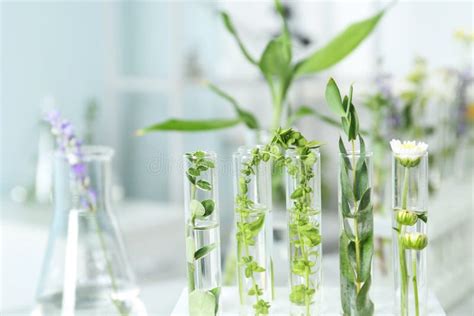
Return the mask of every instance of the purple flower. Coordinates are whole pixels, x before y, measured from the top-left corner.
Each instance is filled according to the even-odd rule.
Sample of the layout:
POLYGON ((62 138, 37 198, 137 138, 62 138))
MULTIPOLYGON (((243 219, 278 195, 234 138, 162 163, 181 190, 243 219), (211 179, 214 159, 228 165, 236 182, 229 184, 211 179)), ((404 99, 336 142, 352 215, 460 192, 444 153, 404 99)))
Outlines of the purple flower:
POLYGON ((96 204, 97 196, 95 191, 90 186, 90 180, 87 173, 87 168, 86 164, 83 160, 82 143, 76 136, 72 125, 68 120, 62 119, 62 118, 58 110, 51 110, 45 114, 45 119, 51 126, 51 133, 55 136, 58 149, 64 156, 70 167, 78 188, 79 192, 81 192, 80 201, 81 206, 92 211, 96 209, 96 204))

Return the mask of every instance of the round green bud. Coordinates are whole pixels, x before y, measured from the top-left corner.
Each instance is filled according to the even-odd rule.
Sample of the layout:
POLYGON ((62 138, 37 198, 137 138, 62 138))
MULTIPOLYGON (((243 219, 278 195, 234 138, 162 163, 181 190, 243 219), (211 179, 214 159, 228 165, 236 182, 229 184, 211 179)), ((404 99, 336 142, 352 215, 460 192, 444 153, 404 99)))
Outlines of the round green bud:
POLYGON ((428 239, 426 235, 427 234, 417 233, 408 233, 404 235, 403 235, 402 239, 403 247, 407 249, 420 250, 424 249, 427 245, 428 243, 428 239))
POLYGON ((396 218, 397 222, 403 225, 413 226, 416 222, 417 222, 418 218, 417 214, 408 210, 399 210, 396 215, 396 218))
POLYGON ((420 157, 413 158, 411 157, 397 157, 397 159, 400 163, 402 166, 410 168, 413 167, 417 166, 420 163, 421 159, 420 157))

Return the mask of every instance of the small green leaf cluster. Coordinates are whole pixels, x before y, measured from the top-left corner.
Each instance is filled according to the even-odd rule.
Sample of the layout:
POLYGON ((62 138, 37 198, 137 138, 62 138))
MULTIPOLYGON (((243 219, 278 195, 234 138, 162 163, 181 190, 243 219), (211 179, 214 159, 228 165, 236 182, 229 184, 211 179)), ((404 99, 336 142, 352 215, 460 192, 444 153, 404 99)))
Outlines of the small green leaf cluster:
MULTIPOLYGON (((312 189, 309 183, 314 176, 312 169, 317 159, 312 149, 319 147, 321 143, 314 141, 308 141, 301 133, 290 128, 286 129, 279 128, 275 132, 270 142, 264 146, 254 148, 248 161, 244 162, 240 172, 238 190, 236 198, 236 211, 239 215, 238 217, 236 238, 239 250, 248 252, 248 248, 255 245, 255 238, 263 227, 266 214, 261 214, 254 220, 249 222, 249 216, 255 213, 255 202, 248 197, 248 186, 260 163, 272 161, 276 164, 287 167, 290 174, 301 179, 299 186, 292 195, 297 220, 291 223, 292 231, 298 231, 298 238, 293 238, 294 246, 300 249, 304 249, 304 257, 298 258, 294 265, 297 274, 311 275, 314 264, 309 257, 320 255, 311 249, 320 244, 321 238, 319 227, 312 224, 308 217, 319 212, 311 208, 312 198, 312 189), (283 151, 293 149, 302 158, 303 170, 294 164, 290 157, 285 157, 283 151), (303 273, 301 265, 306 265, 303 273)), ((260 298, 263 293, 256 283, 254 273, 265 272, 264 268, 259 266, 253 257, 238 252, 238 262, 245 268, 245 277, 252 279, 252 288, 248 291, 248 295, 256 295, 255 314, 268 314, 269 303, 260 298)), ((305 289, 306 302, 310 303, 315 292, 314 285, 307 283, 305 289)))
POLYGON ((341 232, 339 244, 340 249, 340 272, 341 304, 345 315, 372 315, 374 311, 374 306, 368 294, 371 283, 371 268, 373 253, 373 206, 371 200, 371 191, 367 161, 365 143, 359 131, 359 121, 355 106, 352 102, 353 89, 351 85, 349 95, 341 97, 338 86, 331 77, 327 85, 325 95, 328 106, 340 119, 342 129, 352 146, 352 150, 349 155, 341 138, 339 140, 339 147, 341 155, 340 178, 341 193, 340 200, 340 207, 342 216, 343 228, 341 232), (359 156, 356 160, 355 143, 359 139, 359 156))
POLYGON ((314 194, 311 183, 314 176, 313 167, 317 160, 315 153, 311 149, 320 143, 301 141, 301 139, 297 141, 296 153, 296 157, 286 157, 285 164, 288 173, 296 184, 294 191, 289 195, 292 202, 292 206, 289 211, 290 218, 289 223, 289 237, 291 253, 291 272, 301 277, 303 284, 291 284, 290 301, 296 305, 306 305, 306 313, 310 314, 310 306, 313 302, 313 298, 319 285, 314 282, 311 278, 321 267, 315 267, 316 264, 314 259, 320 256, 320 252, 317 247, 321 242, 321 235, 319 223, 312 220, 312 217, 320 213, 320 211, 313 208, 314 194))
POLYGON ((219 307, 220 286, 210 290, 196 289, 194 281, 195 266, 195 262, 203 258, 208 255, 218 247, 217 243, 206 245, 196 250, 195 247, 194 232, 196 219, 202 220, 208 218, 215 210, 215 200, 209 199, 199 201, 197 198, 197 190, 208 191, 212 191, 212 184, 201 178, 203 173, 215 168, 214 162, 208 158, 205 152, 200 151, 189 153, 184 154, 191 165, 186 171, 186 176, 190 184, 191 189, 189 207, 191 214, 186 231, 186 250, 188 265, 189 314, 193 316, 216 315, 219 307))

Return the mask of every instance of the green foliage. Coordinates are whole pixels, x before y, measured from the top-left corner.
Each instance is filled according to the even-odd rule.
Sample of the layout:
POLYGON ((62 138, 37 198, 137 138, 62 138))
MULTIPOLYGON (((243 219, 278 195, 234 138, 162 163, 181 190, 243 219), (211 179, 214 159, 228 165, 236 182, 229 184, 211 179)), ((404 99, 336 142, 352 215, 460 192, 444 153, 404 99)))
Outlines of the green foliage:
MULTIPOLYGON (((321 48, 312 53, 298 62, 293 60, 292 47, 292 37, 289 31, 282 4, 279 0, 275 0, 275 7, 281 18, 281 34, 270 40, 259 58, 253 57, 241 39, 229 14, 225 12, 220 13, 224 27, 234 39, 242 54, 249 63, 255 66, 268 83, 269 91, 272 97, 273 109, 272 129, 276 130, 280 126, 288 91, 296 78, 304 75, 315 74, 336 64, 352 52, 374 29, 384 14, 384 10, 369 18, 352 24, 321 48)), ((211 120, 197 121, 176 120, 174 119, 148 127, 138 131, 139 135, 150 132, 165 131, 198 131, 213 130, 231 127, 242 122, 249 128, 254 129, 259 128, 258 120, 249 112, 242 109, 238 104, 235 99, 213 84, 208 84, 209 89, 233 105, 237 116, 234 120, 225 120, 219 119, 217 124, 211 124, 211 120)))
MULTIPOLYGON (((238 247, 238 263, 244 270, 245 277, 251 279, 252 288, 248 290, 247 294, 256 297, 255 314, 261 314, 268 311, 269 303, 261 299, 262 289, 258 287, 254 274, 264 272, 264 268, 259 266, 252 256, 248 255, 250 247, 255 246, 255 238, 263 227, 265 218, 264 213, 260 214, 255 208, 255 202, 248 198, 248 186, 260 163, 272 161, 278 165, 285 166, 290 174, 298 180, 299 185, 291 195, 294 207, 289 211, 294 220, 290 221, 290 233, 291 241, 295 247, 301 249, 302 255, 297 257, 292 263, 292 272, 298 275, 305 276, 308 280, 302 294, 302 288, 296 288, 290 296, 295 302, 301 299, 303 294, 305 304, 309 305, 316 290, 315 285, 309 281, 309 276, 314 273, 314 262, 310 259, 320 255, 316 248, 321 242, 320 226, 316 223, 312 223, 310 217, 320 212, 312 208, 313 194, 310 183, 314 177, 313 168, 317 158, 312 149, 319 147, 321 143, 314 141, 309 141, 299 132, 292 129, 284 129, 278 128, 274 134, 271 141, 264 146, 254 148, 248 161, 244 162, 240 172, 238 190, 236 198, 237 226, 236 236, 238 247), (296 161, 284 156, 282 152, 289 149, 294 150, 300 160, 296 161), (251 220, 257 213, 256 219, 251 220)), ((240 289, 241 294, 244 289, 240 289)))
POLYGON ((196 261, 200 260, 216 249, 219 245, 216 243, 206 245, 196 250, 196 242, 194 239, 194 232, 196 219, 204 220, 210 216, 215 211, 216 203, 211 199, 207 199, 201 201, 197 199, 197 190, 208 191, 212 191, 212 185, 207 181, 201 178, 205 172, 215 168, 214 161, 208 157, 206 153, 202 151, 198 151, 190 153, 186 153, 186 159, 190 162, 190 166, 185 172, 187 178, 190 183, 190 197, 189 208, 191 215, 186 227, 186 249, 189 301, 189 314, 198 316, 205 315, 217 315, 219 304, 220 287, 215 288, 208 291, 201 289, 196 289, 195 276, 196 269, 195 267, 196 261))
POLYGON ((239 119, 220 119, 198 120, 172 119, 160 123, 154 124, 144 128, 136 131, 136 135, 139 136, 153 132, 162 131, 175 131, 188 132, 207 131, 232 127, 237 125, 242 121, 239 119))
POLYGON ((371 285, 371 268, 373 253, 373 208, 371 200, 371 191, 367 161, 365 142, 360 134, 358 117, 355 106, 352 102, 352 85, 348 95, 341 99, 337 85, 334 80, 330 78, 326 90, 326 100, 330 109, 341 118, 341 127, 352 147, 350 153, 346 148, 342 139, 339 139, 339 147, 341 156, 340 177, 340 204, 343 226, 340 236, 339 246, 340 260, 340 272, 341 304, 345 315, 353 315, 368 316, 373 314, 374 307, 368 293, 371 285), (358 137, 359 143, 359 154, 357 159, 355 152, 355 141, 358 137))

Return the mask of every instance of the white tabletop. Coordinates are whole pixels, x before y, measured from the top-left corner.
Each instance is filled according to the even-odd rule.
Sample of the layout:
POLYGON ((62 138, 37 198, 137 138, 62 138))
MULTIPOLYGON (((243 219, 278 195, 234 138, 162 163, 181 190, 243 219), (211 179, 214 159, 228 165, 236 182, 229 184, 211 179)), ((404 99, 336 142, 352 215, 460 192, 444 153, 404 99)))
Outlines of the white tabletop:
MULTIPOLYGON (((392 289, 385 287, 375 288, 371 290, 371 296, 374 302, 376 315, 393 315, 393 300, 392 289)), ((323 288, 322 299, 322 315, 341 315, 341 309, 339 299, 339 289, 335 287, 323 288)), ((238 292, 236 287, 224 287, 221 296, 222 316, 239 315, 239 307, 238 292)), ((271 315, 289 315, 288 289, 279 286, 276 290, 276 299, 272 304, 271 315)), ((171 315, 174 316, 188 316, 187 289, 184 287, 171 315)), ((428 300, 428 315, 433 316, 444 316, 446 315, 435 295, 430 290, 428 300)))

